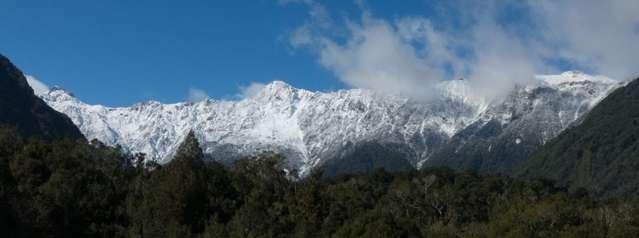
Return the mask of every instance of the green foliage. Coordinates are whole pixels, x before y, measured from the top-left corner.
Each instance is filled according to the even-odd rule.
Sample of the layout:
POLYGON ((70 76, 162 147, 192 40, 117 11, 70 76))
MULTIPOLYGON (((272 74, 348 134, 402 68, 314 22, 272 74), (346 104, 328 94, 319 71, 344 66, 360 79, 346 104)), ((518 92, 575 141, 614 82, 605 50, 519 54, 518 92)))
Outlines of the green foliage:
POLYGON ((204 218, 202 213, 206 212, 205 208, 206 198, 206 187, 202 162, 202 155, 201 151, 193 150, 193 145, 190 136, 182 145, 176 156, 175 162, 156 170, 145 183, 142 192, 143 199, 140 208, 141 218, 137 221, 142 237, 149 236, 161 236, 168 233, 182 234, 194 231, 201 231, 203 227, 204 218))

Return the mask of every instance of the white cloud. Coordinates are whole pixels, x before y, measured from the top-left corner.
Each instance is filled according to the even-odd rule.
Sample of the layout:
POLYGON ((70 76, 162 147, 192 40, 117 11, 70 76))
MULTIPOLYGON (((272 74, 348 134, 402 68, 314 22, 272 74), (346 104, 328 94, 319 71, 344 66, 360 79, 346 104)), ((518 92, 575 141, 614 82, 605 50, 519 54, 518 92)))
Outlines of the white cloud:
POLYGON ((331 29, 333 22, 324 6, 312 0, 280 0, 277 2, 281 5, 296 4, 302 4, 308 7, 308 17, 304 23, 304 24, 298 27, 290 33, 289 42, 295 49, 303 46, 312 46, 317 44, 320 37, 324 34, 328 34, 329 29, 331 29))
POLYGON ((432 99, 433 89, 438 82, 455 77, 467 77, 478 93, 489 98, 497 98, 516 84, 525 83, 534 78, 534 74, 557 73, 558 66, 547 62, 561 60, 573 63, 577 69, 607 75, 621 79, 639 75, 639 68, 633 59, 639 52, 639 16, 639 1, 631 0, 598 1, 594 0, 569 0, 563 1, 543 0, 513 1, 509 0, 469 1, 453 1, 452 13, 443 15, 459 17, 455 19, 438 20, 436 25, 429 19, 417 16, 401 16, 391 21, 374 17, 362 1, 356 2, 362 12, 360 19, 345 19, 343 24, 336 24, 325 9, 318 3, 308 0, 287 2, 305 3, 309 8, 309 20, 290 34, 290 43, 295 49, 306 48, 317 55, 319 63, 332 72, 342 81, 353 87, 367 88, 383 92, 406 95, 420 99, 432 99), (512 6, 525 12, 526 19, 503 22, 504 10, 512 6), (464 23, 455 25, 455 21, 464 23))
POLYGON ((48 86, 40 81, 38 80, 34 77, 30 75, 25 75, 26 78, 28 83, 30 86, 34 91, 36 95, 43 94, 49 91, 50 90, 48 86))
POLYGON ((387 22, 375 19, 367 19, 361 24, 353 23, 350 27, 350 36, 345 44, 341 44, 329 39, 324 39, 322 48, 319 53, 319 60, 321 64, 332 71, 342 80, 355 87, 374 89, 383 92, 395 94, 402 94, 421 99, 428 99, 433 96, 430 87, 422 87, 434 83, 443 78, 444 74, 441 66, 436 61, 424 58, 416 50, 407 39, 401 37, 396 28, 387 22))
POLYGON ((466 76, 470 79, 471 84, 480 94, 489 98, 493 98, 503 96, 516 84, 524 84, 533 79, 535 74, 543 68, 542 63, 536 52, 531 50, 527 43, 502 27, 491 17, 481 16, 476 24, 470 33, 471 42, 465 43, 468 48, 472 49, 474 56, 467 60, 469 72, 466 76))
POLYGON ((205 91, 198 89, 194 88, 190 88, 188 92, 188 101, 193 102, 197 102, 205 100, 209 98, 209 97, 205 91))
POLYGON ((607 1, 591 0, 569 0, 561 1, 539 0, 528 0, 529 5, 534 17, 543 27, 542 35, 551 57, 558 57, 573 61, 596 72, 621 79, 639 75, 639 69, 636 62, 636 57, 639 53, 639 15, 639 1, 633 0, 611 0, 607 1))
POLYGON ((244 98, 252 98, 259 94, 264 88, 266 84, 255 82, 253 82, 247 86, 240 86, 240 93, 237 97, 244 98))

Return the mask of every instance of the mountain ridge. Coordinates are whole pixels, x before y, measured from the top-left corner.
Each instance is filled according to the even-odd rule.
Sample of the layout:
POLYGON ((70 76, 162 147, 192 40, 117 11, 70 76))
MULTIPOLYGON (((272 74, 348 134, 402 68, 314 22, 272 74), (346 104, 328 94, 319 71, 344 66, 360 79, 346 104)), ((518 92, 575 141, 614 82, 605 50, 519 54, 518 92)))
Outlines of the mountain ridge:
MULTIPOLYGON (((418 168, 435 153, 447 145, 452 138, 472 124, 476 124, 484 117, 504 122, 512 122, 512 115, 501 114, 487 115, 490 110, 505 102, 489 102, 475 96, 467 80, 452 80, 443 82, 436 87, 441 96, 430 102, 422 102, 399 96, 382 94, 363 89, 341 90, 327 93, 310 91, 295 88, 282 81, 275 81, 264 86, 262 90, 251 97, 235 101, 207 99, 202 101, 165 104, 154 102, 139 103, 129 107, 109 107, 85 104, 67 92, 58 88, 40 95, 52 107, 68 115, 90 139, 98 139, 109 145, 122 145, 128 152, 143 152, 161 162, 167 162, 177 146, 189 130, 194 129, 207 154, 216 154, 219 160, 230 160, 262 151, 273 151, 289 157, 288 165, 304 174, 330 160, 338 160, 346 155, 341 150, 346 147, 357 148, 370 142, 376 145, 400 149, 399 153, 408 155, 408 163, 418 168)), ((565 98, 572 99, 578 96, 570 94, 579 90, 570 85, 590 76, 578 74, 578 78, 567 78, 563 83, 555 84, 547 82, 545 76, 540 76, 534 85, 528 85, 513 92, 524 95, 534 89, 565 91, 565 98)), ((606 90, 597 90, 591 98, 580 98, 590 103, 605 94, 606 90)), ((614 88, 615 81, 603 80, 591 83, 614 88)))
POLYGON ((451 138, 450 143, 432 156, 430 160, 425 163, 429 166, 446 166, 458 170, 473 170, 483 174, 510 174, 512 170, 528 159, 535 150, 575 123, 611 91, 625 84, 600 76, 592 76, 577 72, 570 71, 559 75, 552 75, 538 76, 547 84, 518 87, 508 95, 504 103, 491 105, 479 119, 451 138))

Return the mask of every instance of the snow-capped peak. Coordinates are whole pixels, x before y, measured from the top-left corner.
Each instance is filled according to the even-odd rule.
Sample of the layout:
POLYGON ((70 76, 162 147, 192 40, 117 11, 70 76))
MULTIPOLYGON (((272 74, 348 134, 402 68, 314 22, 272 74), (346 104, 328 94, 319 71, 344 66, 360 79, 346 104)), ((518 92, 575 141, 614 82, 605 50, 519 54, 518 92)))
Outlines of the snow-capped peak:
POLYGON ((540 75, 536 77, 550 85, 554 86, 562 84, 571 83, 577 83, 592 82, 606 84, 614 84, 616 81, 605 76, 598 75, 596 76, 589 75, 579 71, 568 71, 558 75, 540 75))
POLYGON ((437 85, 437 88, 442 97, 467 104, 477 106, 481 108, 486 108, 487 100, 477 93, 472 87, 467 80, 461 79, 443 81, 437 85))
POLYGON ((279 80, 275 80, 265 86, 265 89, 276 90, 282 90, 282 89, 286 90, 290 90, 294 89, 291 85, 283 81, 279 80))
POLYGON ((300 89, 297 89, 286 83, 282 81, 277 80, 265 85, 257 94, 255 98, 267 99, 265 100, 276 99, 281 100, 294 98, 300 89))
POLYGON ((47 102, 52 101, 64 101, 76 103, 81 103, 75 96, 72 92, 66 90, 61 87, 56 85, 56 86, 51 87, 50 89, 51 90, 38 92, 37 96, 41 97, 42 98, 47 102))
POLYGON ((49 89, 51 90, 46 91, 42 91, 41 94, 50 93, 54 92, 60 94, 66 94, 70 96, 75 97, 71 92, 57 85, 54 86, 49 89))

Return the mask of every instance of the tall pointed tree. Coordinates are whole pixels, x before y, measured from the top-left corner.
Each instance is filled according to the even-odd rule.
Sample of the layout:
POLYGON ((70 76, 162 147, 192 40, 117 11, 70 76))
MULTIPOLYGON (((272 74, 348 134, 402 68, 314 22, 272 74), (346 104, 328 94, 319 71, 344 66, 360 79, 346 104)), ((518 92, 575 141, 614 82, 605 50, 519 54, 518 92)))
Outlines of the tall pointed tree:
POLYGON ((145 196, 145 213, 152 216, 154 219, 144 221, 144 229, 145 236, 150 235, 160 235, 186 230, 195 233, 201 232, 204 228, 206 220, 207 203, 206 168, 203 159, 204 156, 194 132, 190 131, 176 153, 175 158, 165 167, 155 173, 146 189, 145 196))
POLYGON ((201 148, 194 131, 191 130, 187 135, 179 147, 176 153, 175 158, 175 162, 177 162, 172 164, 181 163, 192 163, 192 165, 201 165, 203 162, 204 155, 201 148))

